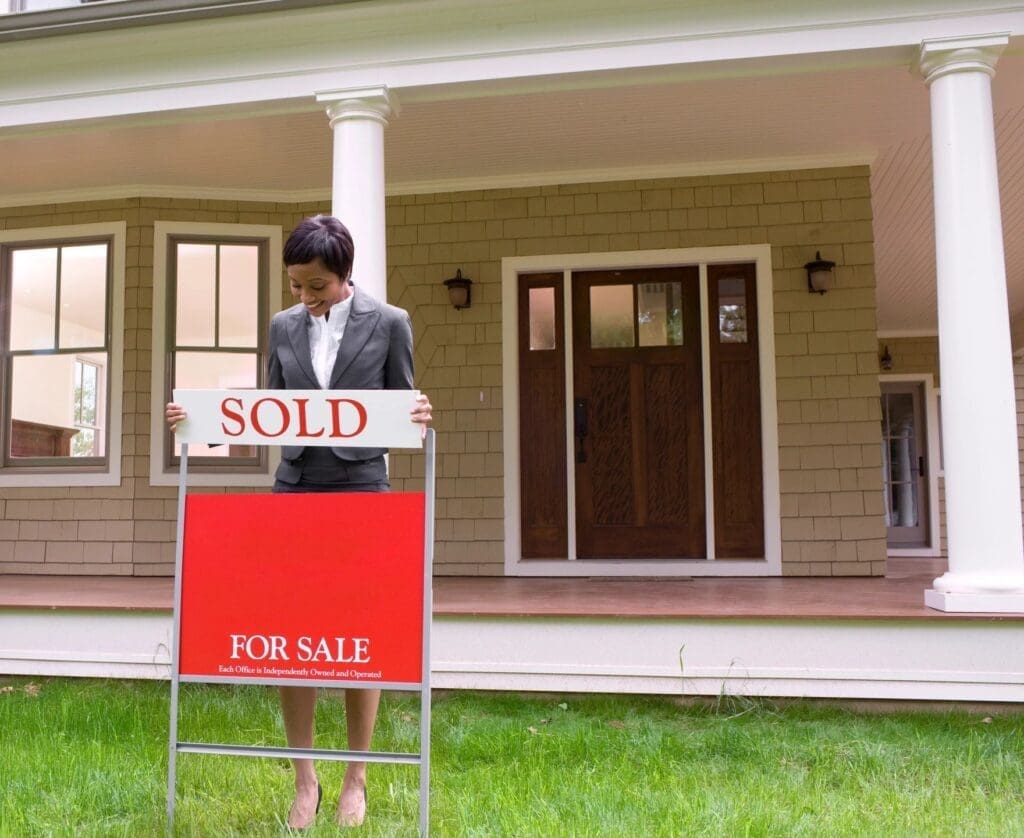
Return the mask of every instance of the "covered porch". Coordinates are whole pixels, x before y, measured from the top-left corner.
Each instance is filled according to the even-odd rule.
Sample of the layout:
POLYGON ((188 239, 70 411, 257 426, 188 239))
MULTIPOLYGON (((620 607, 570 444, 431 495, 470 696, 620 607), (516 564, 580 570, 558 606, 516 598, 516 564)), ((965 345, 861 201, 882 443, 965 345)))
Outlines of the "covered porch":
MULTIPOLYGON (((1012 402, 1011 345, 1001 323, 1024 313, 1024 187, 1024 63, 1018 13, 913 15, 879 28, 872 21, 821 22, 819 39, 789 40, 779 20, 752 20, 727 39, 671 10, 654 8, 629 20, 609 8, 569 36, 539 10, 509 54, 500 10, 482 27, 443 2, 444 14, 382 38, 372 3, 353 21, 335 7, 278 18, 295 36, 320 38, 298 68, 277 47, 279 32, 252 24, 184 23, 122 31, 127 55, 146 56, 158 44, 167 63, 107 67, 112 33, 75 36, 86 66, 73 90, 45 66, 62 39, 13 45, 0 61, 12 91, 0 106, 0 155, 4 241, 18 242, 20 230, 124 220, 126 232, 124 429, 117 485, 5 483, 0 528, 0 661, 3 671, 164 678, 168 659, 173 490, 159 467, 165 345, 157 337, 167 322, 159 225, 261 225, 284 229, 303 214, 326 210, 359 218, 368 256, 358 281, 412 312, 421 385, 435 400, 441 459, 434 665, 438 687, 1019 701, 1024 680, 1020 524, 1012 402), (617 578, 509 578, 532 569, 508 552, 520 512, 507 439, 513 411, 502 342, 515 327, 514 301, 502 286, 502 260, 586 253, 620 265, 622 254, 763 245, 774 286, 768 317, 775 342, 763 373, 776 419, 765 509, 777 560, 761 578, 696 578, 729 565, 635 571, 620 563, 617 578), (878 343, 942 338, 943 353, 944 437, 948 479, 960 492, 946 505, 951 561, 887 562, 878 432, 878 343), (940 227, 959 250, 937 262, 931 150, 959 137, 950 125, 932 135, 933 82, 994 132, 1002 168, 985 170, 982 231, 940 227), (951 592, 974 601, 975 614, 946 614, 924 607, 923 592, 952 568, 951 592), (825 297, 809 296, 802 266, 818 252, 838 263, 836 287, 825 297), (439 284, 460 269, 474 278, 474 309, 452 312, 439 284), (438 58, 424 48, 416 28, 448 27, 451 54, 438 58), (992 192, 1001 194, 1007 256, 987 237, 1001 216, 992 192), (975 425, 976 417, 1000 416, 997 434, 975 425), (951 291, 944 323, 938 313, 941 290, 951 291), (991 581, 1005 617, 992 614, 991 581), (177 78, 183 62, 194 68, 194 80, 177 78)), ((415 467, 394 457, 396 487, 416 487, 415 467)), ((971 145, 938 168, 940 185, 950 185, 971 145)), ((939 206, 963 210, 947 193, 939 206)))

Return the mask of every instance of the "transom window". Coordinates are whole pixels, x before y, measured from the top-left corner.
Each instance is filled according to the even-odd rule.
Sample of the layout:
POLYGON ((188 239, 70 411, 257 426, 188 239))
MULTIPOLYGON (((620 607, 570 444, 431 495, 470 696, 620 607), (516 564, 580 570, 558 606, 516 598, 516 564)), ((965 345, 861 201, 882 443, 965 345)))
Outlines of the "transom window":
POLYGON ((112 238, 4 244, 0 252, 0 296, 2 303, 0 385, 3 419, 0 423, 0 456, 4 470, 19 471, 85 470, 104 471, 108 466, 110 405, 112 238))

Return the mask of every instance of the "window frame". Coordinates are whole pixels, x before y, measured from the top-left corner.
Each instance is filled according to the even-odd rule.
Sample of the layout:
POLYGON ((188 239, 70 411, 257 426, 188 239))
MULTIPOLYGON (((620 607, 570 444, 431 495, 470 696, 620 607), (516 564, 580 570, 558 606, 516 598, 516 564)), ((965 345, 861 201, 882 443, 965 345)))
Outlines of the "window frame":
MULTIPOLYGON (((173 452, 173 440, 164 422, 164 406, 171 396, 176 324, 176 299, 173 273, 177 262, 172 250, 178 243, 218 244, 258 244, 261 249, 260 256, 259 299, 257 305, 257 344, 255 350, 243 349, 247 353, 253 351, 257 354, 257 386, 265 386, 268 321, 280 308, 283 290, 281 253, 282 227, 266 225, 155 221, 154 226, 154 299, 157 309, 153 323, 151 399, 150 485, 177 485, 180 459, 173 452)), ((279 458, 279 448, 272 446, 258 448, 256 457, 228 461, 224 458, 189 456, 189 485, 226 486, 270 486, 279 458)), ((219 347, 202 347, 202 351, 220 351, 219 347)), ((231 353, 239 349, 226 348, 231 353)))
MULTIPOLYGON (((0 386, 4 394, 0 410, 0 487, 118 486, 121 481, 121 443, 123 388, 125 266, 127 223, 121 221, 0 231, 0 350, 0 386), (9 455, 11 396, 10 378, 13 373, 13 358, 37 355, 61 355, 78 356, 84 351, 97 351, 92 347, 74 347, 66 350, 18 351, 7 349, 10 331, 11 306, 9 301, 11 253, 16 249, 73 246, 89 243, 105 243, 107 247, 107 302, 104 346, 98 350, 108 354, 104 397, 101 401, 107 421, 105 426, 106 454, 102 457, 49 457, 19 458, 15 465, 9 455)), ((59 322, 59 308, 54 315, 59 322)))

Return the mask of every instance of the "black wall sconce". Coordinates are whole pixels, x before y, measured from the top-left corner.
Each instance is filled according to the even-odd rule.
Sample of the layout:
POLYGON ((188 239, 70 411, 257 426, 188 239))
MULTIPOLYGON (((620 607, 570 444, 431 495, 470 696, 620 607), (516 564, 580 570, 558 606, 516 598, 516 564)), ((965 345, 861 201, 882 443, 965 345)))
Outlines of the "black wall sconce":
POLYGON ((833 270, 837 263, 827 260, 823 260, 819 250, 815 260, 804 264, 808 277, 808 286, 809 292, 823 294, 832 288, 833 270))
POLYGON ((890 371, 893 366, 893 359, 890 353, 887 345, 886 345, 882 354, 879 359, 880 367, 882 371, 890 371))
POLYGON ((471 290, 472 280, 462 276, 461 269, 457 269, 456 275, 454 277, 444 280, 444 285, 448 288, 449 300, 455 309, 469 308, 471 304, 471 290))

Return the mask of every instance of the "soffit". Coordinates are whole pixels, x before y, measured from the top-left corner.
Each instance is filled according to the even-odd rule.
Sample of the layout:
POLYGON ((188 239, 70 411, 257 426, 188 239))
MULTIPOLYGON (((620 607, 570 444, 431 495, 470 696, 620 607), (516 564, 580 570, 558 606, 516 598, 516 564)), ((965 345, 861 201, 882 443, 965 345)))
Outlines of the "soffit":
MULTIPOLYGON (((721 172, 776 166, 824 165, 830 160, 872 161, 880 330, 930 330, 936 328, 928 91, 916 75, 887 61, 884 66, 691 80, 620 75, 616 84, 513 92, 438 101, 426 91, 412 91, 386 133, 387 172, 391 191, 441 190, 490 183, 503 185, 641 176, 658 173, 721 172)), ((190 120, 148 125, 103 125, 81 130, 0 139, 0 194, 7 196, 73 190, 102 192, 121 186, 238 190, 286 195, 329 191, 332 135, 320 111, 245 117, 192 113, 190 120)), ((1009 54, 1000 61, 994 86, 1012 312, 1024 307, 1024 58, 1009 54)))

